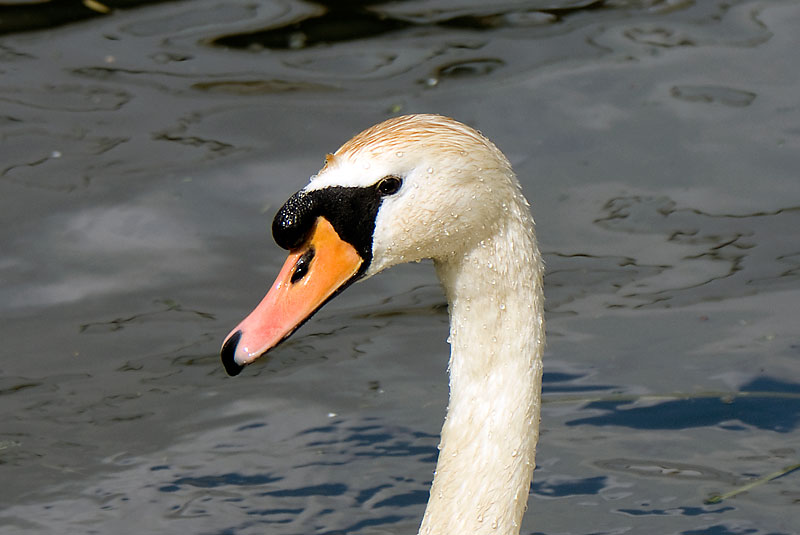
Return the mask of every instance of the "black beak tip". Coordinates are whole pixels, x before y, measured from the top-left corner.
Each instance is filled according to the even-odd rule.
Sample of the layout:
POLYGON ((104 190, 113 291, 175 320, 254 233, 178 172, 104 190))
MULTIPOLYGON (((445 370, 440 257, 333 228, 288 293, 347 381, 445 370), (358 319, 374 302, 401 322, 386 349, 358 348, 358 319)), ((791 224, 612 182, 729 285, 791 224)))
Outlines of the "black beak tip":
POLYGON ((239 341, 242 335, 242 331, 240 329, 228 338, 223 345, 220 354, 223 365, 226 371, 229 376, 236 376, 242 371, 244 367, 236 362, 234 358, 236 349, 239 341))

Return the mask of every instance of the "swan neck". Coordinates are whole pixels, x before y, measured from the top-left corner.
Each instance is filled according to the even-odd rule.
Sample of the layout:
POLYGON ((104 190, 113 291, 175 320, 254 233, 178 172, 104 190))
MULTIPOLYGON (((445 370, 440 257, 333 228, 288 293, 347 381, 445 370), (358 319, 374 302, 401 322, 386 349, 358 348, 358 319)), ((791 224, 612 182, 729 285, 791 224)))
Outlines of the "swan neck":
POLYGON ((526 506, 534 466, 541 398, 542 351, 544 340, 542 279, 543 268, 527 207, 519 207, 516 214, 500 226, 494 234, 476 244, 461 256, 435 263, 448 299, 451 324, 450 397, 448 412, 442 431, 439 457, 428 506, 420 530, 423 535, 463 533, 517 535, 526 506))

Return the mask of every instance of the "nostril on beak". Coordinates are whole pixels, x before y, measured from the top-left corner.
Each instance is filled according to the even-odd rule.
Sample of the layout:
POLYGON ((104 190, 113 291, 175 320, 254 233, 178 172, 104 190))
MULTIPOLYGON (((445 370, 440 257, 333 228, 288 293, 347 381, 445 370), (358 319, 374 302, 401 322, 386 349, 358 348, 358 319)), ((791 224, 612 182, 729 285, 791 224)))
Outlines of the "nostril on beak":
POLYGON ((221 350, 221 359, 228 376, 236 376, 243 370, 244 366, 239 365, 235 360, 236 349, 239 341, 242 335, 242 331, 238 330, 225 341, 221 350))
POLYGON ((312 245, 297 261, 294 270, 289 281, 293 284, 301 280, 308 272, 311 262, 315 255, 315 250, 312 245))

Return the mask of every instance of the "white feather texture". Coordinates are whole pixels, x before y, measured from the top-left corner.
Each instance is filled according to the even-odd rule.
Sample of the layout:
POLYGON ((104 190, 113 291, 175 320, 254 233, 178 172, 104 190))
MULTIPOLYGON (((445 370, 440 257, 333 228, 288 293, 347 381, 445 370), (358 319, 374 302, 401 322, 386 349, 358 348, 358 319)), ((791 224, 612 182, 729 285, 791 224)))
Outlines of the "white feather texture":
POLYGON ((531 483, 539 424, 544 324, 542 284, 543 267, 528 206, 507 158, 489 141, 473 129, 451 119, 434 115, 411 115, 388 120, 356 136, 328 158, 326 165, 312 180, 306 190, 334 186, 368 186, 391 174, 403 178, 401 191, 384 199, 377 216, 373 240, 373 258, 366 277, 399 263, 432 257, 450 305, 450 401, 442 432, 439 458, 428 504, 419 532, 424 535, 518 534, 531 483))

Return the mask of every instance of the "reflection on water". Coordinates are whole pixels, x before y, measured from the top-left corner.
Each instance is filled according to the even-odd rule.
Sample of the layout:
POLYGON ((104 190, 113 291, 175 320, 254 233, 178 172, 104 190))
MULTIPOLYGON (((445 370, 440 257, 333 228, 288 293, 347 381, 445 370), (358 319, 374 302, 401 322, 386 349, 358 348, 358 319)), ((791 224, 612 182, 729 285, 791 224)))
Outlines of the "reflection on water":
POLYGON ((783 433, 789 433, 797 430, 800 423, 800 383, 789 384, 768 378, 759 378, 743 386, 733 399, 729 396, 704 398, 696 396, 686 399, 671 400, 645 407, 631 407, 628 401, 598 401, 587 404, 585 409, 607 413, 602 416, 585 417, 567 422, 567 425, 621 426, 637 429, 686 429, 694 427, 715 427, 735 431, 753 428, 783 433), (760 387, 769 392, 786 392, 789 396, 771 396, 756 388, 760 387), (781 390, 774 390, 777 385, 781 390))
POLYGON ((283 259, 267 234, 273 211, 349 136, 390 114, 436 110, 480 127, 509 154, 531 199, 547 264, 548 329, 542 433, 534 485, 522 533, 793 534, 800 523, 796 470, 713 505, 703 502, 798 462, 800 427, 797 320, 800 226, 797 35, 800 12, 796 2, 526 1, 497 4, 455 0, 388 2, 17 2, 0 7, 0 307, 4 351, 0 364, 0 533, 414 533, 424 510, 447 396, 447 310, 430 265, 401 267, 347 290, 271 357, 234 380, 224 377, 217 354, 222 337, 263 294, 283 259))
POLYGON ((256 51, 262 48, 294 50, 384 36, 391 38, 393 33, 402 30, 433 30, 437 27, 476 30, 487 30, 561 23, 569 16, 598 9, 614 9, 603 1, 591 0, 580 2, 561 2, 543 3, 530 9, 522 2, 510 9, 502 5, 495 8, 472 6, 443 5, 439 8, 431 6, 429 2, 422 4, 415 2, 392 3, 381 1, 352 3, 332 2, 315 2, 306 6, 305 12, 279 18, 288 19, 285 24, 274 24, 278 21, 270 21, 269 28, 215 38, 211 43, 218 46, 239 48, 256 51))
POLYGON ((293 20, 287 25, 269 29, 215 38, 212 44, 219 46, 256 50, 260 48, 285 49, 297 49, 380 36, 409 27, 410 23, 385 16, 360 6, 333 2, 324 7, 318 6, 300 20, 293 20))

